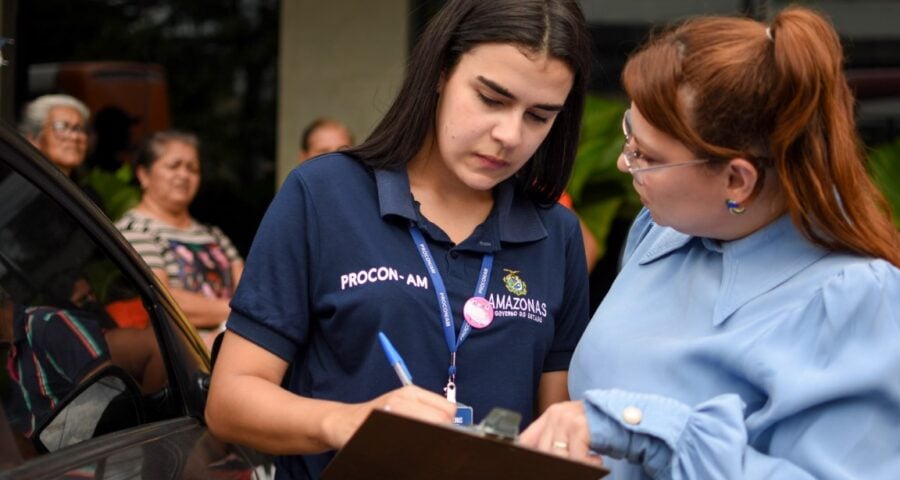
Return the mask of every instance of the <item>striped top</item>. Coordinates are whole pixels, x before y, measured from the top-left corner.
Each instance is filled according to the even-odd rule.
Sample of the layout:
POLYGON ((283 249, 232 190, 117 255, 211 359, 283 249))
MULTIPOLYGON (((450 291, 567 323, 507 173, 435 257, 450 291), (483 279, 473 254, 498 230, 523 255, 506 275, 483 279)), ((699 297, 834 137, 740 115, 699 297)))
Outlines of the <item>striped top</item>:
POLYGON ((122 218, 115 223, 117 227, 151 269, 164 270, 168 277, 169 286, 201 293, 211 298, 230 298, 233 291, 233 281, 231 271, 231 263, 242 259, 230 240, 220 229, 193 221, 187 228, 177 228, 133 209, 124 214, 122 218))
POLYGON ((13 426, 27 436, 46 419, 60 401, 88 375, 109 360, 108 348, 98 322, 86 312, 64 310, 53 307, 17 307, 14 322, 14 341, 6 367, 15 384, 7 411, 13 426))

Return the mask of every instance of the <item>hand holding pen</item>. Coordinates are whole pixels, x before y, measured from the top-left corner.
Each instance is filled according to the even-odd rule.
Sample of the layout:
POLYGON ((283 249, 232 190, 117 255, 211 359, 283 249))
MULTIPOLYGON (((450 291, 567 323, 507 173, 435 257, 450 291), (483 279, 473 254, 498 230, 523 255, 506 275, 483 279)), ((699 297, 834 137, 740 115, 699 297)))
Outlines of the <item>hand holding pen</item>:
POLYGON ((327 445, 333 449, 341 449, 374 409, 378 409, 433 423, 451 423, 456 411, 455 405, 439 395, 416 386, 412 384, 412 377, 399 354, 384 334, 379 331, 379 341, 402 386, 367 402, 355 404, 345 404, 335 403, 335 413, 326 420, 326 434, 330 437, 327 445))
POLYGON ((440 422, 452 421, 457 406, 438 395, 415 386, 412 382, 412 376, 403 360, 388 338, 383 332, 379 332, 378 339, 389 363, 396 373, 403 387, 383 395, 374 401, 380 404, 380 408, 429 421, 440 422))

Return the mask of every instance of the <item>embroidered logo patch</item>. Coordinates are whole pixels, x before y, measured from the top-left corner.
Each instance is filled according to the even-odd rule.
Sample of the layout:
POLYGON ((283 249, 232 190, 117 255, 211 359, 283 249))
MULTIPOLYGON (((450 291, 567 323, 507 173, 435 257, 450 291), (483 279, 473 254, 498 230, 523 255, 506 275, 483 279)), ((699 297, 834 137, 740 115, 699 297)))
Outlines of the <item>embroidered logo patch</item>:
POLYGON ((517 296, 523 296, 527 294, 527 284, 517 275, 518 271, 514 270, 506 269, 503 270, 509 273, 503 277, 503 281, 506 288, 509 292, 517 296))

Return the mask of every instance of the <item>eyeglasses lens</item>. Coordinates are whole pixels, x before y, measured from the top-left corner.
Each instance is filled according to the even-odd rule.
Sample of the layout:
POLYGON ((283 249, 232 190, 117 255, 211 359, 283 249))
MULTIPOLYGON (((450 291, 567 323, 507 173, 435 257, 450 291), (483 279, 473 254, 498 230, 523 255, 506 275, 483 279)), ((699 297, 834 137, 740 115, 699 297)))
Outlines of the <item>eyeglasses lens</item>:
POLYGON ((622 127, 625 140, 622 153, 625 163, 627 169, 637 183, 641 183, 639 176, 639 166, 635 164, 636 156, 636 152, 628 147, 632 140, 632 133, 630 121, 630 109, 626 109, 623 116, 622 123, 622 127))
POLYGON ((65 135, 86 134, 86 126, 79 124, 71 124, 67 122, 62 121, 58 121, 51 124, 52 129, 56 134, 61 135, 65 135))

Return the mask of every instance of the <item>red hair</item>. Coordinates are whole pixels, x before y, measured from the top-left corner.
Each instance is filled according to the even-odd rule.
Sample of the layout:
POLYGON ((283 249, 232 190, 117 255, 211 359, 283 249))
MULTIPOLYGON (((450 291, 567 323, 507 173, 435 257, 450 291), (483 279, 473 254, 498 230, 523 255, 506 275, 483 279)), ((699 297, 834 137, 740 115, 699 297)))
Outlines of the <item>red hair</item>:
POLYGON ((787 208, 796 226, 813 242, 830 250, 846 250, 884 259, 900 267, 900 234, 892 223, 887 202, 867 174, 861 141, 857 136, 853 112, 853 99, 842 70, 843 54, 838 35, 828 21, 819 14, 804 7, 791 7, 780 12, 768 29, 761 23, 747 18, 703 17, 690 20, 650 40, 626 65, 622 78, 625 90, 647 121, 700 156, 722 161, 739 157, 753 161, 761 175, 772 166, 787 200, 787 208))

